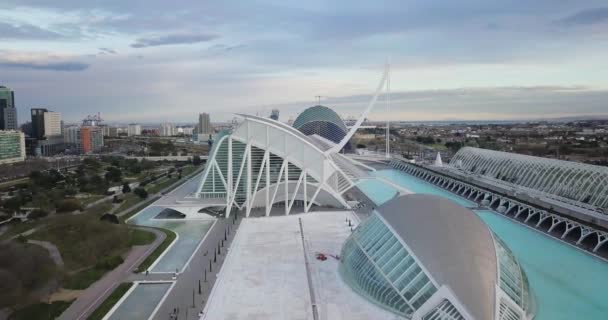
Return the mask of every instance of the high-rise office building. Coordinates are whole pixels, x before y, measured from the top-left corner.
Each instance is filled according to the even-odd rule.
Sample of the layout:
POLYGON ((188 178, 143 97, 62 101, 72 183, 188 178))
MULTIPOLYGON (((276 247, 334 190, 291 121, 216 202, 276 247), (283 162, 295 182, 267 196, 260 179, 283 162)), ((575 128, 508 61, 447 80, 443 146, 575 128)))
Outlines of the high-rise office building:
POLYGON ((127 130, 128 136, 134 136, 141 135, 142 129, 140 124, 137 124, 133 123, 128 125, 128 129, 127 130))
POLYGON ((102 129, 100 127, 90 126, 84 126, 80 128, 80 142, 81 152, 86 154, 87 153, 95 152, 100 150, 104 145, 102 129))
POLYGON ((62 133, 62 128, 61 113, 50 111, 44 108, 31 108, 31 137, 37 140, 34 150, 36 155, 51 156, 63 151, 64 151, 64 139, 62 133))
POLYGON ((49 138, 47 137, 61 136, 62 134, 61 114, 57 112, 48 111, 43 114, 44 130, 44 137, 49 138))
POLYGON ((14 102, 14 92, 9 88, 0 85, 0 130, 14 130, 18 129, 16 108, 14 102))
POLYGON ((200 113, 199 116, 198 130, 197 134, 212 134, 213 132, 213 128, 210 121, 210 115, 206 113, 200 113))
POLYGON ((25 160, 26 153, 25 144, 25 138, 23 133, 18 131, 14 131, 0 131, 0 164, 20 162, 25 160))
POLYGON ((31 137, 39 140, 43 139, 45 134, 44 127, 44 113, 49 111, 44 108, 31 108, 31 137))

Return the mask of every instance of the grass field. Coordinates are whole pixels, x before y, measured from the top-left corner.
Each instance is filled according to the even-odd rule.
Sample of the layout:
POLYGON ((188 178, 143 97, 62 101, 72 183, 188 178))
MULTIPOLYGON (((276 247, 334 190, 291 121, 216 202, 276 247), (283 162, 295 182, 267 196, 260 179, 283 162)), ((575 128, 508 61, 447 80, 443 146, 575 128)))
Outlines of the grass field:
POLYGON ((133 283, 121 283, 101 305, 99 305, 91 315, 86 320, 101 320, 124 295, 133 285, 133 283))
POLYGON ((16 311, 8 317, 9 320, 23 320, 46 319, 54 319, 60 316, 63 311, 67 309, 71 305, 72 301, 68 302, 62 301, 57 301, 50 304, 44 303, 40 303, 29 305, 23 308, 16 311))

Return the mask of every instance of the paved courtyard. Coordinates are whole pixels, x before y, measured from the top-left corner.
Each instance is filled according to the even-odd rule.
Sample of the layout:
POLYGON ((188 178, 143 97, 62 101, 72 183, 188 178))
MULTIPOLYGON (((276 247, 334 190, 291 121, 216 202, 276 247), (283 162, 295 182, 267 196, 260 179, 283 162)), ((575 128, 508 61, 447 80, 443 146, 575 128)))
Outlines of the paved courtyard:
POLYGON ((316 319, 313 315, 312 301, 316 301, 318 319, 328 320, 355 319, 397 319, 394 315, 375 306, 358 295, 342 282, 338 273, 339 261, 331 257, 325 261, 315 260, 316 252, 334 255, 339 255, 342 244, 350 233, 346 217, 356 224, 357 218, 350 212, 318 212, 294 215, 243 219, 235 237, 205 309, 204 319, 316 319), (305 260, 305 251, 309 262, 309 274, 307 270, 305 260), (300 226, 300 218, 304 235, 304 247, 300 226), (309 285, 309 277, 312 284, 312 291, 309 285))

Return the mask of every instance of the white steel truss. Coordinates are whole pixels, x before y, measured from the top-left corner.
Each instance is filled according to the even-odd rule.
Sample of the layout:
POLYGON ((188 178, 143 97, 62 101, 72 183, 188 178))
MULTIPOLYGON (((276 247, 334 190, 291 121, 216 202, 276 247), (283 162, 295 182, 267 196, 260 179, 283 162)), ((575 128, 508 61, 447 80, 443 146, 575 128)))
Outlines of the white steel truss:
POLYGON ((303 212, 308 212, 313 205, 350 208, 341 195, 356 183, 355 178, 350 170, 347 174, 334 160, 335 156, 325 154, 323 149, 312 139, 286 125, 263 118, 243 115, 244 120, 232 133, 221 135, 217 138, 196 194, 200 198, 225 198, 226 213, 229 217, 233 208, 243 209, 248 217, 254 208, 265 208, 264 214, 269 216, 274 204, 284 207, 285 214, 290 214, 296 205, 301 207, 303 212))

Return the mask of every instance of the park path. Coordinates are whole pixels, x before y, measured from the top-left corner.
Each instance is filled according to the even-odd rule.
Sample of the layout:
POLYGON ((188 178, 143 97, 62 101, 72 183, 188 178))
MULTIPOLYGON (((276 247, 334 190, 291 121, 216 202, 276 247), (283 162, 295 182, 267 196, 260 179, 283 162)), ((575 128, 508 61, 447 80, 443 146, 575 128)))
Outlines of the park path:
POLYGON ((60 253, 60 252, 57 247, 53 244, 47 241, 31 240, 29 240, 26 242, 40 246, 44 248, 48 251, 51 258, 55 263, 58 267, 62 268, 64 266, 64 262, 60 253))
POLYGON ((135 267, 137 266, 163 242, 166 236, 164 232, 151 228, 137 227, 141 229, 152 232, 156 235, 155 241, 149 245, 139 246, 134 246, 129 252, 126 258, 122 264, 107 274, 84 291, 62 314, 58 319, 63 320, 75 320, 86 319, 113 291, 120 283, 131 275, 135 267))
MULTIPOLYGON (((107 274, 88 288, 66 309, 58 319, 61 320, 79 320, 86 319, 114 290, 118 285, 133 276, 133 269, 141 263, 146 258, 165 240, 166 236, 164 232, 151 228, 136 226, 138 228, 152 232, 156 235, 155 241, 151 244, 144 246, 136 246, 132 248, 124 262, 119 266, 107 274)), ((156 201, 166 192, 177 186, 187 183, 193 177, 200 173, 204 168, 204 166, 179 180, 150 197, 147 203, 152 203, 156 201)), ((116 214, 117 216, 121 216, 142 205, 145 202, 140 202, 116 214)))

